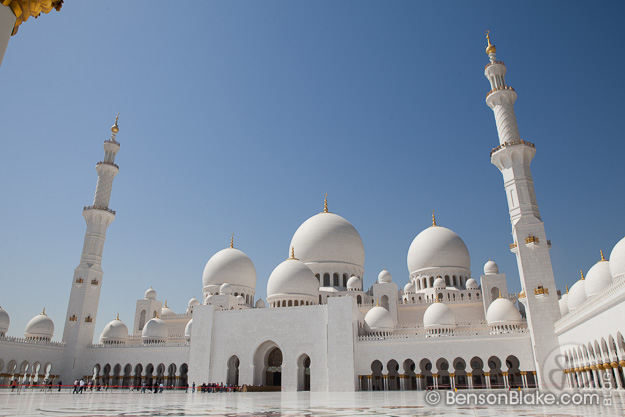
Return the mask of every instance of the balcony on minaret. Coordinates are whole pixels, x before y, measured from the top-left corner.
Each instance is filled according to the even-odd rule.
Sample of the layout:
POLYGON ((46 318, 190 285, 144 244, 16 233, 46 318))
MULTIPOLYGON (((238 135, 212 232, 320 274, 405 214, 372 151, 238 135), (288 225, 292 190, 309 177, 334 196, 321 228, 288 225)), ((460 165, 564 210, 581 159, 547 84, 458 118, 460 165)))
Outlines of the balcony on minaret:
POLYGON ((487 98, 493 93, 506 90, 515 92, 515 89, 512 87, 505 85, 501 85, 503 86, 499 86, 492 89, 486 94, 486 98, 487 98))
POLYGON ((510 250, 511 252, 516 254, 518 251, 518 246, 517 242, 513 242, 515 243, 510 244, 510 250))
POLYGON ((76 315, 75 314, 71 316, 70 315, 69 320, 71 322, 76 322, 78 319, 76 315))
POLYGON ((85 322, 87 323, 91 323, 93 322, 93 318, 89 315, 86 317, 85 318, 85 322))
POLYGON ((96 166, 103 164, 104 164, 108 165, 113 166, 118 169, 119 169, 119 166, 112 162, 105 161, 101 161, 97 163, 96 166))
POLYGON ((538 287, 534 289, 534 292, 535 296, 540 297, 544 296, 549 295, 549 293, 548 288, 545 288, 541 285, 538 286, 538 287))
POLYGON ((116 213, 117 212, 107 207, 97 206, 93 205, 91 206, 85 206, 83 209, 83 211, 95 209, 93 210, 103 210, 115 215, 116 213))
POLYGON ((92 279, 94 280, 91 280, 91 285, 98 285, 99 283, 100 282, 96 279, 92 279))
POLYGON ((76 284, 82 284, 84 283, 84 279, 81 277, 80 277, 75 280, 76 284))
POLYGON ((534 249, 533 248, 539 245, 539 241, 538 237, 531 235, 526 238, 525 237, 525 241, 526 247, 534 249))
POLYGON ((521 139, 521 140, 510 142, 506 142, 496 147, 491 149, 490 155, 491 157, 496 153, 501 150, 509 147, 523 145, 523 146, 527 146, 533 148, 535 148, 535 144, 531 142, 527 141, 521 139))

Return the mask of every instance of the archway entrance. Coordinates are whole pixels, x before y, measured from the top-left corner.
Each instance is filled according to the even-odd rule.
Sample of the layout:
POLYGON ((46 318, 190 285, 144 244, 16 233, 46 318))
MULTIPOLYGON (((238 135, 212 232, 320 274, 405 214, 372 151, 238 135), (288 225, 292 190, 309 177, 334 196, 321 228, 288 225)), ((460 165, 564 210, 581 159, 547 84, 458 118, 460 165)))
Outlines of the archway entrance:
POLYGON ((227 366, 228 370, 227 371, 227 384, 230 385, 238 386, 239 374, 239 367, 240 363, 239 358, 234 354, 228 361, 227 366))
POLYGON ((310 391, 310 365, 311 361, 308 355, 305 354, 299 357, 298 364, 298 391, 310 391))
POLYGON ((276 347, 269 352, 267 362, 267 366, 265 372, 265 385, 270 386, 281 386, 281 382, 282 364, 283 358, 281 350, 276 347))

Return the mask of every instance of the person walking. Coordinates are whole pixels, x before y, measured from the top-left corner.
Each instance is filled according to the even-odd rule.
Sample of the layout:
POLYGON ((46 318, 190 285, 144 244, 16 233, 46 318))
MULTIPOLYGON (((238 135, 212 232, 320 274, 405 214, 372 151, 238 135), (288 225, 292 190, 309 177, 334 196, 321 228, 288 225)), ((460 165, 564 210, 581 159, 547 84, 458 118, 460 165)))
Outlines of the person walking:
POLYGON ((84 390, 85 384, 84 379, 81 378, 79 382, 79 393, 82 394, 84 390))
POLYGON ((196 388, 196 385, 194 381, 192 384, 192 393, 194 393, 196 388))
POLYGON ((74 382, 73 386, 74 386, 73 392, 71 393, 76 394, 78 393, 78 389, 79 383, 77 379, 74 382))
POLYGON ((58 392, 61 392, 62 385, 62 381, 59 381, 58 384, 58 392))

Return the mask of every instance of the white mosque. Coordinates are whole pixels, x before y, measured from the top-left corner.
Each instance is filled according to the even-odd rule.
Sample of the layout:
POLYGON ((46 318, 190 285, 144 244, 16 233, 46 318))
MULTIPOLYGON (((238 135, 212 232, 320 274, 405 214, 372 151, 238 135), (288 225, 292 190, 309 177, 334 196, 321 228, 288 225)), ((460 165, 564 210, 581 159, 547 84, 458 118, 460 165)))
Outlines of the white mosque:
POLYGON ((399 285, 385 269, 371 288, 363 288, 365 252, 359 233, 348 220, 328 210, 327 198, 322 212, 309 218, 294 232, 285 261, 275 267, 268 280, 266 302, 255 297, 257 277, 253 261, 232 243, 208 259, 202 275, 202 300, 191 299, 185 312, 174 313, 152 287, 138 300, 132 330, 118 318, 108 323, 94 344, 94 329, 103 278, 101 263, 106 230, 116 217, 109 205, 113 181, 119 170, 114 160, 120 148, 117 119, 110 139, 104 142, 104 159, 96 165, 98 180, 93 204, 82 210, 87 226, 81 258, 71 282, 71 295, 63 327, 62 343, 52 341, 56 324, 43 311, 27 324, 23 338, 7 336, 10 315, 0 307, 0 385, 14 381, 39 383, 51 379, 68 383, 81 376, 112 387, 160 383, 171 389, 193 383, 220 382, 262 390, 319 391, 532 388, 548 389, 623 388, 625 359, 625 237, 612 250, 608 260, 603 256, 562 296, 556 289, 544 224, 540 215, 529 166, 536 152, 535 145, 520 138, 514 111, 516 91, 505 83, 506 66, 495 57, 495 46, 488 41, 485 75, 491 85, 485 102, 494 112, 500 144, 490 152, 491 161, 503 175, 514 239, 509 249, 516 255, 522 290, 519 294, 508 293, 506 277, 492 260, 487 261, 479 278, 472 277, 469 251, 460 236, 435 222, 415 237, 407 253, 408 274, 399 285))

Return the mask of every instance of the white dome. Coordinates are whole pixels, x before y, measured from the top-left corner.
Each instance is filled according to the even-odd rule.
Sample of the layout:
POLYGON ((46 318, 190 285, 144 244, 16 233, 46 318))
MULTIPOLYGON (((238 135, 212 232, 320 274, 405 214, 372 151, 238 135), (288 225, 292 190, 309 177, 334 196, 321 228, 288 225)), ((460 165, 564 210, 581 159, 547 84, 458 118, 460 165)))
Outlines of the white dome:
POLYGON ((54 329, 54 324, 52 320, 46 315, 44 309, 44 312, 34 317, 30 320, 26 326, 24 335, 26 339, 40 339, 49 340, 53 337, 54 329))
POLYGON ((466 288, 469 290, 477 290, 478 288, 478 284, 476 280, 472 278, 469 278, 465 283, 466 288))
POLYGON ((431 328, 435 327, 442 328, 452 328, 456 326, 456 323, 454 315, 451 309, 446 305, 440 302, 435 302, 428 307, 425 312, 423 318, 424 328, 431 328))
POLYGON ((568 297, 567 302, 568 310, 571 312, 578 308, 582 304, 586 301, 587 297, 585 290, 585 280, 580 279, 570 288, 568 297))
POLYGON ((561 314, 561 316, 567 315, 569 311, 567 302, 568 300, 568 294, 564 294, 559 301, 559 306, 561 314))
POLYGON ((319 290, 319 284, 311 269, 298 259, 289 258, 278 265, 273 271, 268 279, 267 288, 267 298, 283 295, 304 295, 313 297, 317 297, 319 290))
POLYGON ((384 269, 379 273, 378 278, 378 283, 382 284, 383 283, 388 283, 392 282, 392 277, 390 273, 390 272, 385 269, 384 269))
POLYGON ((409 282, 404 286, 404 293, 409 294, 411 294, 416 292, 416 288, 414 284, 415 283, 409 282))
POLYGON ((164 306, 161 309, 161 311, 160 316, 171 315, 175 314, 173 310, 167 306, 167 301, 166 301, 164 306))
POLYGON ((150 288, 146 290, 144 297, 146 299, 155 300, 156 298, 156 292, 151 286, 150 288))
POLYGON ((231 295, 233 291, 232 288, 232 286, 228 283, 224 283, 220 286, 219 293, 221 295, 231 295))
POLYGON ((10 318, 7 312, 1 306, 0 308, 0 334, 4 334, 8 331, 10 323, 10 318))
POLYGON ((248 256, 240 250, 233 248, 227 248, 218 252, 210 258, 205 267, 203 273, 203 286, 220 286, 226 282, 234 286, 243 286, 255 290, 256 284, 256 271, 252 262, 248 256))
POLYGON ((411 274, 418 271, 430 268, 441 267, 455 267, 459 268, 470 269, 470 259, 468 250, 462 239, 454 232, 444 227, 437 226, 433 226, 424 230, 416 236, 411 244, 408 252, 407 261, 408 269, 411 274))
POLYGON ((264 308, 266 307, 265 303, 262 299, 258 299, 256 302, 255 307, 258 308, 264 308))
POLYGON ((293 236, 289 248, 295 248, 297 256, 304 263, 314 262, 316 263, 331 262, 348 263, 363 268, 365 259, 364 248, 362 240, 359 234, 352 224, 342 217, 333 213, 322 212, 310 218, 301 224, 293 236))
POLYGON ((356 276, 352 276, 348 279, 347 284, 347 289, 350 290, 361 290, 362 288, 362 283, 361 279, 356 276))
POLYGON ((365 329, 367 332, 386 331, 393 331, 395 326, 394 321, 391 315, 388 310, 383 307, 379 306, 375 306, 368 311, 364 318, 365 325, 365 329))
POLYGON ((168 331, 166 323, 162 319, 158 318, 153 318, 146 323, 142 331, 142 337, 143 341, 165 341, 168 336, 168 331))
POLYGON ((245 300, 243 296, 239 294, 239 295, 236 296, 236 301, 237 299, 238 304, 245 304, 245 300))
POLYGON ((484 266, 484 274, 486 275, 490 275, 499 274, 499 269, 497 264, 493 261, 489 259, 490 260, 486 262, 484 266))
POLYGON ((488 308, 486 316, 486 319, 489 325, 519 324, 522 320, 520 312, 509 299, 500 297, 493 301, 488 308))
POLYGON ((612 283, 612 276, 610 270, 610 262, 606 260, 601 260, 591 267, 586 276, 585 288, 587 297, 591 297, 598 294, 604 289, 612 283))
POLYGON ((99 340, 99 344, 124 343, 128 340, 128 330, 126 325, 118 318, 109 322, 104 328, 100 336, 99 340))
POLYGON ((187 342, 190 342, 191 338, 192 331, 192 327, 193 319, 192 319, 186 324, 185 329, 185 338, 187 342))
POLYGON ((192 307, 200 304, 199 300, 198 300, 194 297, 190 299, 188 303, 188 307, 192 307))
POLYGON ((205 304, 209 304, 209 303, 214 296, 215 295, 210 294, 212 295, 209 295, 206 297, 205 304))
POLYGON ((615 278, 618 276, 625 274, 625 236, 616 244, 612 250, 609 258, 610 260, 610 269, 612 277, 615 278))
POLYGON ((438 278, 434 280, 433 287, 436 289, 445 289, 446 287, 445 281, 442 278, 438 277, 438 278))

